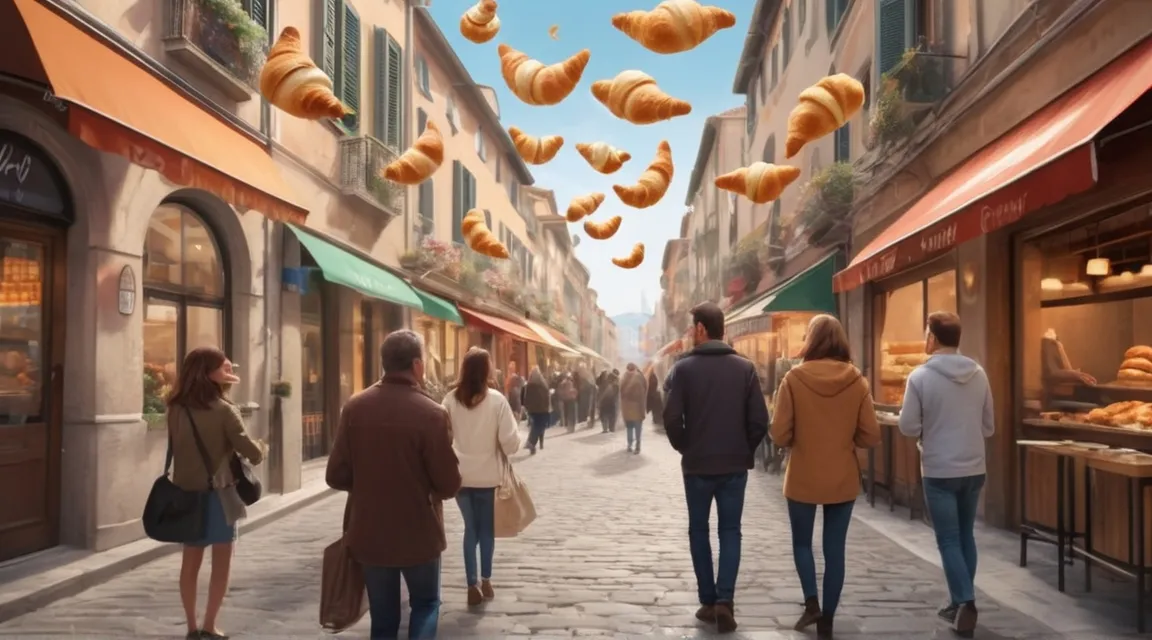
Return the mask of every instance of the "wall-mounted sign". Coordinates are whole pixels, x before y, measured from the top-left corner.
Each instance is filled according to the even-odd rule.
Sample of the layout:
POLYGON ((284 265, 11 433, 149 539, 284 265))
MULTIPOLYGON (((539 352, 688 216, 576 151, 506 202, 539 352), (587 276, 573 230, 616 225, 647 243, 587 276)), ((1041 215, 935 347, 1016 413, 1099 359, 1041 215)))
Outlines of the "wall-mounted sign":
POLYGON ((120 272, 118 288, 118 312, 126 316, 130 315, 134 312, 136 300, 136 277, 130 265, 125 265, 120 272))
POLYGON ((0 204, 8 204, 64 220, 69 220, 64 184, 57 170, 44 154, 26 139, 11 132, 0 131, 0 204))

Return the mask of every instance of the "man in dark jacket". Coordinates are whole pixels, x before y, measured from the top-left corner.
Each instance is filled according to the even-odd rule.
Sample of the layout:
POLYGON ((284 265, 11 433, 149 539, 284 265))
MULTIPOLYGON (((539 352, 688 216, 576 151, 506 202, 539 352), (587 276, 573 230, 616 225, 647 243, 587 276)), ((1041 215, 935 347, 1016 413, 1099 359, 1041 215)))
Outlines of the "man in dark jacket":
POLYGON ((722 341, 724 333, 724 315, 717 305, 705 302, 692 309, 694 349, 674 364, 665 382, 666 402, 663 412, 665 428, 670 444, 681 454, 689 522, 689 542, 701 606, 695 616, 702 621, 715 622, 720 632, 733 632, 737 626, 733 612, 734 590, 740 562, 741 544, 741 521, 748 470, 754 467, 754 451, 767 434, 769 417, 754 365, 722 341), (718 570, 714 574, 708 521, 714 499, 717 507, 719 549, 718 570))

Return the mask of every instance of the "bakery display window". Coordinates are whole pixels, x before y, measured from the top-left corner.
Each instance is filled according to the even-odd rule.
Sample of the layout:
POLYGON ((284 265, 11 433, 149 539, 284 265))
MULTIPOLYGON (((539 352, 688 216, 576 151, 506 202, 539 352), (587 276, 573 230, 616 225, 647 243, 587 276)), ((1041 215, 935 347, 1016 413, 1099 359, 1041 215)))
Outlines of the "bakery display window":
POLYGON ((758 332, 735 338, 732 342, 733 348, 741 355, 749 359, 755 366, 760 382, 762 391, 765 396, 771 396, 773 389, 771 385, 771 365, 777 357, 777 339, 776 334, 769 332, 758 332))
POLYGON ((938 311, 957 312, 956 287, 956 270, 948 270, 927 278, 876 294, 873 305, 874 326, 880 329, 876 333, 879 337, 874 361, 878 363, 878 384, 874 384, 876 404, 897 407, 902 404, 907 378, 914 369, 927 361, 928 356, 925 351, 925 330, 928 314, 938 311))
POLYGON ((0 241, 0 426, 43 422, 42 381, 43 355, 41 346, 44 340, 41 302, 42 298, 44 266, 44 251, 42 246, 35 243, 11 240, 0 241))

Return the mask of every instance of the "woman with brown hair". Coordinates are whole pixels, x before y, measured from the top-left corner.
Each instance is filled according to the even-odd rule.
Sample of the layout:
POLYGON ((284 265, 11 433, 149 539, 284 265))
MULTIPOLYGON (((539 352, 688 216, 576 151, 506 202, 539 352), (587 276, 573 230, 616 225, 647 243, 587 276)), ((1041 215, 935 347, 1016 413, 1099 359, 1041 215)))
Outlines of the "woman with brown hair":
POLYGON ((852 363, 846 332, 836 317, 821 314, 810 321, 801 355, 803 362, 785 374, 776 395, 776 410, 772 420, 771 437, 778 447, 791 447, 784 483, 792 532, 793 557, 805 598, 805 610, 794 628, 801 631, 815 622, 818 638, 832 638, 833 621, 845 579, 845 550, 847 533, 856 496, 860 491, 860 473, 855 449, 876 446, 881 436, 868 383, 852 363), (816 510, 823 504, 823 551, 825 563, 822 609, 818 595, 816 567, 812 546, 816 510))
POLYGON ((468 605, 474 607, 495 596, 491 582, 495 537, 494 527, 495 491, 503 478, 503 465, 508 464, 507 457, 519 449, 519 438, 517 425, 508 401, 499 391, 489 386, 491 374, 491 360, 488 351, 473 346, 463 357, 457 387, 442 401, 452 424, 453 447, 458 459, 463 484, 456 497, 465 526, 463 546, 468 605), (478 581, 476 558, 477 546, 480 554, 480 568, 478 581))
POLYGON ((201 540, 184 545, 179 585, 187 623, 187 638, 220 639, 228 637, 215 626, 228 587, 237 520, 246 516, 245 506, 237 493, 230 463, 237 453, 255 465, 263 460, 266 447, 262 441, 254 441, 247 435, 239 409, 226 398, 226 391, 240 379, 233 373, 233 366, 222 350, 212 347, 201 347, 193 350, 184 359, 177 381, 167 399, 167 415, 170 452, 173 462, 172 482, 185 491, 209 491, 204 515, 206 532, 201 540), (196 609, 198 575, 207 546, 212 548, 212 566, 203 624, 198 626, 196 609))

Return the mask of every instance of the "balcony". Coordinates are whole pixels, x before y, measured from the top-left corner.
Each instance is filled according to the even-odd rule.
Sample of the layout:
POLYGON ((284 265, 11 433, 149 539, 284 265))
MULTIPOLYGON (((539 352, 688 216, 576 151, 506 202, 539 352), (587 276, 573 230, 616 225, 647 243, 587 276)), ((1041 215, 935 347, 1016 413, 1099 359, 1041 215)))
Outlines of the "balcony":
POLYGON ((239 3, 222 0, 166 0, 168 18, 163 39, 164 50, 174 58, 203 77, 232 100, 243 102, 251 100, 268 51, 268 35, 264 28, 248 16, 239 3))
POLYGON ((406 194, 405 188, 385 180, 381 174, 384 167, 397 157, 397 152, 371 136, 363 135, 340 140, 340 186, 344 194, 354 196, 391 217, 399 215, 403 212, 406 194))
POLYGON ((941 52, 938 47, 923 45, 919 48, 906 51, 899 64, 889 72, 888 76, 898 83, 904 102, 911 106, 921 105, 928 106, 939 102, 951 92, 957 79, 961 76, 967 61, 966 57, 941 52))

